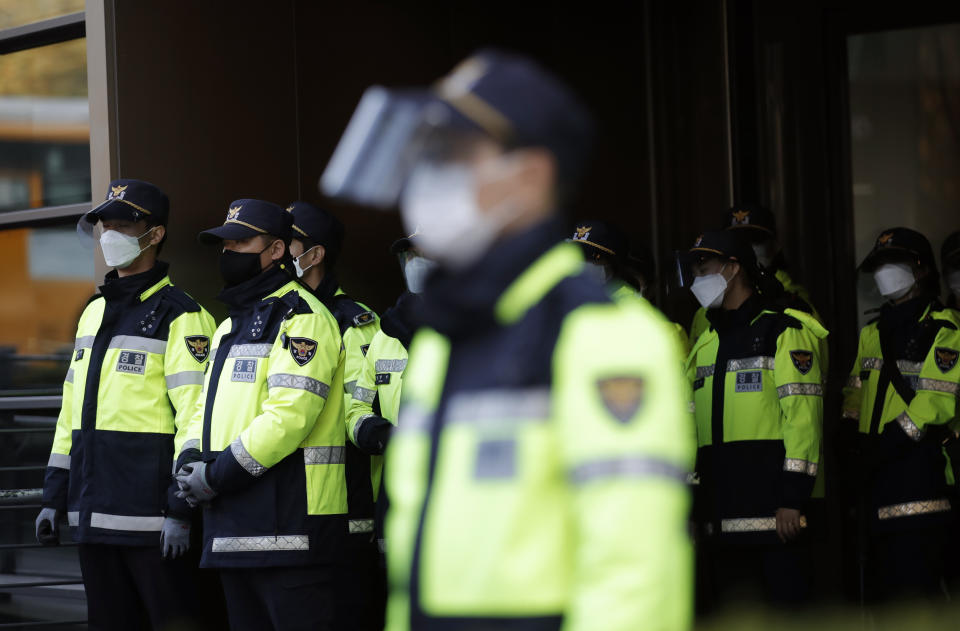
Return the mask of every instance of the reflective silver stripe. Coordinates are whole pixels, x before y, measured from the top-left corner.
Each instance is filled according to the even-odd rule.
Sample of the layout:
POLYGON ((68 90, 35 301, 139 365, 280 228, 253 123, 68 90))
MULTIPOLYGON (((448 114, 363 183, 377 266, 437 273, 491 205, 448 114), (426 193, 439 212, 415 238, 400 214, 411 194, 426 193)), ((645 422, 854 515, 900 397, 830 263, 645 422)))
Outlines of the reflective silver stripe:
POLYGON ((372 404, 376 395, 376 391, 361 387, 356 387, 353 392, 353 399, 368 404, 372 404))
POLYGON ((353 438, 355 443, 359 443, 359 433, 362 426, 368 419, 377 417, 373 414, 367 414, 360 417, 354 426, 353 433, 353 438))
POLYGON ((783 385, 778 387, 777 391, 779 398, 784 398, 790 396, 800 395, 823 396, 823 388, 822 384, 816 383, 792 383, 783 385))
POLYGON ((230 347, 227 358, 241 357, 268 357, 272 349, 272 344, 238 344, 230 347))
POLYGON ((695 402, 691 401, 689 402, 688 403, 688 410, 690 414, 694 414, 696 411, 696 406, 695 402))
POLYGON ((787 472, 805 473, 807 475, 815 477, 817 474, 819 464, 801 459, 787 458, 784 461, 783 470, 787 472))
POLYGON ((844 409, 842 413, 842 418, 857 420, 859 420, 860 416, 859 410, 852 410, 844 409))
POLYGON ((215 360, 216 354, 218 350, 219 349, 215 348, 210 351, 210 352, 208 360, 208 363, 212 366, 215 360))
POLYGON ((167 344, 166 340, 161 340, 145 337, 125 335, 113 336, 108 345, 108 349, 115 349, 143 351, 155 354, 164 354, 166 349, 167 344))
POLYGON ((305 465, 345 464, 345 446, 314 446, 304 448, 304 461, 305 465))
POLYGON ((282 373, 267 376, 267 384, 269 388, 278 387, 303 390, 324 398, 328 397, 330 386, 320 381, 306 376, 282 373))
POLYGON ((934 500, 916 501, 881 507, 878 510, 878 518, 882 520, 933 513, 946 512, 951 510, 951 504, 949 500, 945 498, 934 500))
POLYGON ((624 456, 587 462, 577 466, 569 473, 573 484, 582 484, 600 478, 645 478, 654 477, 671 479, 686 485, 688 478, 688 472, 682 468, 672 463, 660 459, 641 456, 624 456))
POLYGON ((51 453, 48 460, 47 467, 51 467, 70 470, 70 455, 54 453, 51 453))
POLYGON ((543 421, 548 419, 551 411, 551 402, 550 389, 545 387, 522 389, 495 389, 458 393, 450 399, 446 417, 450 423, 493 423, 504 420, 543 421))
POLYGON ((408 359, 380 359, 375 362, 375 372, 401 372, 405 370, 408 359))
POLYGON ((861 370, 879 370, 882 368, 883 362, 882 358, 870 357, 861 359, 861 370))
POLYGON ((849 376, 846 383, 846 387, 851 388, 858 389, 862 388, 862 381, 860 377, 856 376, 849 376))
POLYGON ((397 422, 397 431, 402 432, 418 432, 426 430, 429 427, 434 415, 416 403, 409 403, 403 405, 399 410, 397 422))
POLYGON ((79 511, 69 511, 67 514, 68 522, 68 526, 75 527, 79 526, 79 511))
POLYGON ((75 346, 74 350, 84 349, 88 348, 92 348, 95 340, 95 336, 90 335, 76 338, 75 342, 75 346))
POLYGON ((282 535, 278 536, 223 537, 217 537, 213 539, 211 552, 215 553, 248 552, 309 551, 309 537, 305 535, 282 535))
POLYGON ((943 392, 948 394, 957 395, 960 393, 960 384, 953 382, 942 380, 923 378, 919 378, 917 384, 917 390, 922 390, 943 392))
POLYGON ((181 449, 181 453, 189 449, 195 449, 200 450, 200 439, 190 439, 185 441, 181 449))
POLYGON ((697 366, 696 371, 696 377, 697 379, 709 377, 714 375, 715 365, 709 365, 707 366, 697 366))
POLYGON ((357 385, 357 380, 352 380, 343 384, 343 388, 345 393, 353 397, 353 394, 357 385))
MULTIPOLYGON (((776 531, 776 517, 769 517, 767 518, 747 518, 727 519, 721 520, 721 532, 732 533, 776 531)), ((801 514, 800 519, 800 527, 807 528, 807 518, 801 514)))
POLYGON ((187 385, 202 385, 204 376, 203 371, 182 371, 182 372, 166 375, 165 379, 168 390, 187 385))
POLYGON ((922 371, 923 366, 923 362, 913 362, 905 360, 899 360, 896 362, 899 370, 902 372, 918 373, 922 371))
POLYGON ((905 411, 895 418, 895 420, 901 427, 908 437, 915 441, 919 441, 923 436, 923 431, 915 424, 906 411, 905 411))
POLYGON ((727 372, 734 372, 744 370, 755 370, 762 369, 773 370, 775 366, 775 358, 771 356, 758 356, 746 358, 729 360, 727 364, 727 372))
POLYGON ((263 466, 252 457, 247 450, 238 436, 230 445, 231 452, 239 464, 249 473, 255 477, 260 477, 267 471, 267 467, 263 466))
POLYGON ((348 521, 348 530, 349 534, 372 533, 374 530, 374 519, 356 519, 348 521))
POLYGON ((74 381, 74 369, 72 368, 67 371, 64 381, 67 383, 73 383, 74 381))
POLYGON ((90 519, 90 527, 113 530, 149 532, 154 531, 158 532, 162 530, 164 518, 162 515, 158 516, 138 516, 114 515, 92 512, 90 519))

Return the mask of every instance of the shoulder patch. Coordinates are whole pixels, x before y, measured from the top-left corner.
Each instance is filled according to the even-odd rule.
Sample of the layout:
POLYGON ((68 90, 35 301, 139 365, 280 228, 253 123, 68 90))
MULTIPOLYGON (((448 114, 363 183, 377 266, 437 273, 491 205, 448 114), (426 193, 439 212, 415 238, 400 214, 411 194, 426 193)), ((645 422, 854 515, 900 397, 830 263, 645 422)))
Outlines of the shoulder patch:
POLYGON ((367 354, 370 346, 370 344, 360 345, 360 351, 365 358, 367 354))
POLYGON ((638 377, 623 376, 598 380, 596 384, 601 398, 608 412, 619 422, 625 424, 635 417, 642 407, 645 397, 645 380, 638 377))
POLYGON ((209 337, 200 335, 194 336, 186 336, 184 339, 190 353, 199 363, 203 363, 209 355, 210 347, 210 341, 209 337))
POLYGON ((812 368, 813 364, 813 354, 811 351, 803 350, 794 350, 790 352, 790 357, 798 371, 803 375, 808 374, 812 368))
POLYGON ((375 322, 376 318, 373 312, 369 311, 365 311, 353 317, 352 321, 353 321, 354 326, 359 327, 365 326, 375 322))
POLYGON ((947 373, 955 367, 960 356, 960 352, 956 350, 943 347, 935 347, 935 363, 942 373, 947 373))
POLYGON ((317 346, 317 342, 308 338, 290 337, 290 351, 292 358, 296 361, 298 365, 303 366, 310 362, 316 353, 317 346))

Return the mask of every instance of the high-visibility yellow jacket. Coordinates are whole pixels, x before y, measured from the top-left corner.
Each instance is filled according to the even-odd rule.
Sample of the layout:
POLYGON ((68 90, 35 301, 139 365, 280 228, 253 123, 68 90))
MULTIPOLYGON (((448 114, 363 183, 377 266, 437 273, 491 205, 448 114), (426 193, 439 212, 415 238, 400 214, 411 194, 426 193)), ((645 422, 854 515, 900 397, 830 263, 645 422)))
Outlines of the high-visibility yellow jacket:
MULTIPOLYGON (((631 286, 621 281, 613 283, 611 295, 615 302, 620 302, 628 300, 634 300, 638 301, 652 312, 660 317, 665 317, 657 308, 631 286)), ((690 350, 690 340, 685 329, 682 325, 667 320, 670 326, 674 329, 683 358, 685 359, 690 350)))
POLYGON ((556 243, 556 233, 540 226, 500 244, 470 271, 432 280, 424 295, 427 326, 415 334, 404 379, 400 417, 386 454, 386 481, 391 503, 386 534, 389 581, 388 630, 432 628, 446 623, 464 628, 606 629, 685 629, 691 621, 691 548, 686 529, 689 500, 685 479, 693 454, 692 434, 675 339, 667 325, 636 304, 617 305, 583 273, 583 259, 576 245, 556 243), (431 291, 440 303, 462 300, 469 318, 449 318, 432 307, 431 291), (432 323, 453 323, 459 330, 442 334, 432 323))
POLYGON ((204 543, 202 567, 247 567, 304 565, 337 561, 345 543, 347 503, 344 466, 343 391, 343 350, 336 319, 313 295, 279 269, 272 269, 241 285, 223 292, 220 297, 231 306, 230 315, 217 329, 202 399, 194 414, 180 464, 200 458, 207 462, 208 483, 219 493, 204 510, 204 543))
POLYGON ((214 326, 213 318, 181 290, 171 284, 165 263, 159 263, 150 271, 121 279, 112 271, 96 297, 85 307, 78 325, 74 354, 64 382, 63 399, 44 483, 43 505, 65 512, 77 542, 143 546, 159 544, 159 535, 166 513, 183 517, 191 514, 185 503, 174 496, 176 486, 172 476, 175 450, 183 444, 189 419, 200 393, 214 326))

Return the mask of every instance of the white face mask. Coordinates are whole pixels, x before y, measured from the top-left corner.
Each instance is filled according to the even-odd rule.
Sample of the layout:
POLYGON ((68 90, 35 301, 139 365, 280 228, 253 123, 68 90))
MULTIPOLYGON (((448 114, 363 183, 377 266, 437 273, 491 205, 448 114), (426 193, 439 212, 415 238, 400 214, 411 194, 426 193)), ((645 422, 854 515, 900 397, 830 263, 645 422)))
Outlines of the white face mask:
POLYGON ((99 240, 107 266, 122 269, 128 267, 137 257, 143 251, 151 245, 141 248, 138 240, 152 231, 157 226, 154 226, 138 237, 129 236, 114 230, 104 230, 99 240))
POLYGON ((589 276, 593 277, 599 284, 605 284, 609 282, 612 275, 607 265, 587 262, 585 269, 589 276))
POLYGON ((960 299, 960 269, 951 272, 947 277, 947 284, 951 291, 960 299))
POLYGON ((501 203, 486 212, 481 211, 476 201, 476 182, 472 171, 467 165, 453 164, 449 165, 421 165, 415 169, 404 191, 401 201, 401 215, 406 230, 410 233, 420 229, 413 238, 416 245, 427 257, 453 269, 464 268, 479 259, 489 248, 513 213, 512 203, 501 203))
POLYGON ((418 256, 410 259, 404 264, 403 271, 407 288, 412 293, 417 294, 422 293, 425 283, 427 277, 437 266, 436 262, 418 256))
POLYGON ((722 272, 725 267, 725 263, 720 272, 701 276, 697 276, 691 286, 691 291, 702 306, 708 309, 721 307, 728 283, 722 272))
POLYGON ((300 258, 301 258, 314 249, 319 246, 313 246, 313 247, 305 251, 299 256, 293 259, 293 264, 298 278, 302 278, 305 272, 317 264, 310 265, 305 268, 302 268, 299 262, 300 258))
POLYGON ((880 266, 874 273, 874 278, 881 295, 890 300, 896 300, 906 295, 916 283, 916 279, 910 265, 902 263, 888 263, 880 266))

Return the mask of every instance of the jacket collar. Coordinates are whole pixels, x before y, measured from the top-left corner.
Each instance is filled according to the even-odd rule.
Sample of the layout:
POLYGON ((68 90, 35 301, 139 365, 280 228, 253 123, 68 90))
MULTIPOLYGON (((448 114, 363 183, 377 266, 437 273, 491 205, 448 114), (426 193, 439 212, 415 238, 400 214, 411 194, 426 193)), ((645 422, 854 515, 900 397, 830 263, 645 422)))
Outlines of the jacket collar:
POLYGON ((328 304, 338 294, 339 286, 339 281, 334 272, 328 271, 324 276, 317 288, 311 292, 323 303, 328 304))
POLYGON ((721 308, 707 310, 707 317, 713 327, 719 331, 742 326, 748 326, 754 322, 759 315, 765 311, 766 304, 762 297, 755 292, 738 308, 734 310, 725 310, 721 308))
POLYGON ((255 277, 236 286, 225 288, 218 294, 218 299, 227 305, 231 313, 247 309, 278 290, 291 281, 289 274, 283 269, 275 265, 264 271, 255 277))
POLYGON ((144 301, 165 285, 170 284, 168 276, 169 264, 158 260, 151 269, 135 275, 120 277, 116 269, 112 270, 106 274, 104 284, 98 289, 108 303, 134 301, 144 301))

